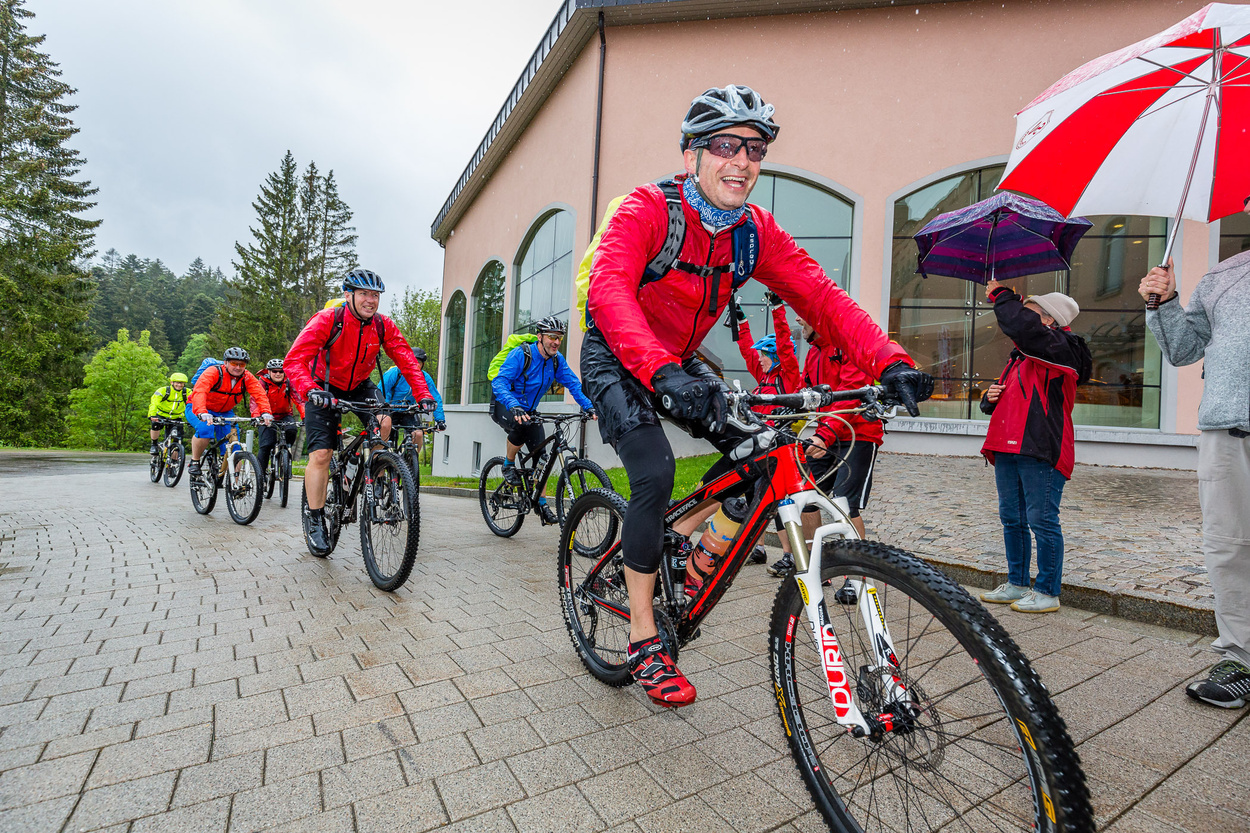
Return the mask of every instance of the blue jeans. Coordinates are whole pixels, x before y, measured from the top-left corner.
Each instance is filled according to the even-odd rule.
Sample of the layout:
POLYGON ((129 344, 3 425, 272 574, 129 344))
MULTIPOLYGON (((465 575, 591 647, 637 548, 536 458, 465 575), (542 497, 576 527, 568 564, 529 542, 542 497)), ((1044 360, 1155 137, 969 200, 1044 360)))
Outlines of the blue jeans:
POLYGON ((994 456, 994 468, 999 501, 999 515, 1003 525, 1009 583, 1019 586, 1030 587, 1031 529, 1037 544, 1037 575, 1034 590, 1057 598, 1060 594, 1064 545, 1059 519, 1059 507, 1066 478, 1048 463, 1025 455, 997 452, 994 456))

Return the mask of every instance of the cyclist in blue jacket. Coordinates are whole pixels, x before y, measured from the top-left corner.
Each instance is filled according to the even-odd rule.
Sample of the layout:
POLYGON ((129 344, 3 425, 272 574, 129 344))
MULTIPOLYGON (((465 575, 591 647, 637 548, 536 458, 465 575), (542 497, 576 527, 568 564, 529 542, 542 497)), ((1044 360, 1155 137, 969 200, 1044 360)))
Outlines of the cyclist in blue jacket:
MULTIPOLYGON (((381 379, 380 392, 387 403, 398 405, 412 405, 416 403, 409 384, 400 371, 397 365, 384 372, 381 379)), ((433 412, 434 426, 435 430, 445 430, 446 425, 442 399, 430 374, 423 369, 428 359, 426 351, 419 347, 414 347, 412 351, 435 404, 433 412)), ((417 423, 416 414, 394 414, 392 418, 392 424, 399 428, 414 429, 417 447, 423 447, 425 431, 415 430, 417 423)))
MULTIPOLYGON (((580 381, 558 350, 567 329, 564 322, 553 316, 548 316, 537 323, 535 330, 539 337, 537 342, 519 345, 508 355, 492 383, 491 417, 507 434, 507 448, 504 476, 509 483, 518 484, 520 479, 514 468, 515 455, 523 444, 535 456, 545 437, 545 432, 541 424, 533 421, 531 414, 537 407, 542 396, 557 382, 567 388, 582 409, 593 417, 593 405, 582 391, 580 381)), ((538 503, 539 514, 545 524, 558 524, 557 516, 547 504, 544 484, 538 503)))

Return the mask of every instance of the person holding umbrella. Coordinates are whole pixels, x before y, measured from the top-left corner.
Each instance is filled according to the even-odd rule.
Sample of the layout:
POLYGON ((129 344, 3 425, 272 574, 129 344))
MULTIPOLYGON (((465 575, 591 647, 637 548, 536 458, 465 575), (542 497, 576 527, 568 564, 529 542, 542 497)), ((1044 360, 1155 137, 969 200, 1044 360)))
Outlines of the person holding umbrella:
POLYGON ((1008 581, 979 597, 987 603, 1010 604, 1014 611, 1043 614, 1059 610, 1064 545, 1058 510, 1065 482, 1071 477, 1074 461, 1074 430, 1071 418, 1077 387, 1090 379, 1093 359, 1084 340, 1069 329, 1080 308, 1070 296, 1057 292, 1023 299, 1011 289, 991 279, 985 286, 1000 327, 1015 345, 1005 370, 983 395, 980 408, 991 417, 982 453, 994 467, 1008 570, 1008 581), (1030 587, 1030 530, 1037 543, 1037 581, 1030 587))
MULTIPOLYGON (((1203 521, 1203 556, 1214 593, 1218 637, 1211 645, 1221 657, 1205 678, 1188 685, 1185 694, 1198 701, 1223 708, 1241 708, 1250 700, 1250 371, 1250 250, 1223 260, 1197 283, 1186 309, 1179 302, 1171 259, 1166 268, 1156 266, 1140 281, 1139 292, 1147 302, 1153 293, 1162 299, 1156 311, 1146 311, 1146 321, 1168 363, 1181 367, 1203 359, 1205 383, 1198 415, 1199 441, 1198 482, 1203 521)), ((1242 202, 1250 215, 1249 196, 1242 202)))

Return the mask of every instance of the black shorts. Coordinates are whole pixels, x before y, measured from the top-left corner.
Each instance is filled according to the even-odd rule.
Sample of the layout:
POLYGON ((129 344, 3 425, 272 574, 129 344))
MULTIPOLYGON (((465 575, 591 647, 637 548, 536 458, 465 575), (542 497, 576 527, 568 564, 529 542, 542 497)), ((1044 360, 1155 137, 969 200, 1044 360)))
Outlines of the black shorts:
MULTIPOLYGON (((305 433, 309 452, 325 449, 337 450, 339 446, 339 431, 341 423, 341 414, 338 410, 320 408, 310 402, 305 405, 305 433)), ((329 387, 330 394, 337 399, 360 402, 372 399, 379 399, 375 385, 367 380, 348 392, 334 387, 329 387)), ((366 425, 371 416, 368 412, 354 412, 366 425)))
POLYGON ((490 406, 490 413, 492 420, 504 430, 507 436, 508 442, 515 446, 525 446, 532 456, 536 454, 546 437, 544 428, 541 423, 532 421, 523 425, 516 421, 509 410, 492 395, 490 406))
POLYGON ((860 441, 852 445, 846 442, 836 442, 822 458, 808 460, 809 466, 820 487, 828 492, 831 497, 844 497, 848 499, 851 517, 858 517, 867 504, 872 484, 872 478, 878 446, 870 442, 860 441), (845 457, 845 464, 837 467, 829 484, 831 468, 845 457), (847 456, 848 446, 851 452, 847 456))

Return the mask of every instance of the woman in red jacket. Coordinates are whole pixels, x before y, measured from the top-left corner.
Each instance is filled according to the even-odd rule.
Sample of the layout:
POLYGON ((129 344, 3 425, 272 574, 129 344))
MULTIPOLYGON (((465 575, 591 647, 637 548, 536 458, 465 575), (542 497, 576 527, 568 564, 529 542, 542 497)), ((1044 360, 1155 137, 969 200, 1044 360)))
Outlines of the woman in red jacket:
POLYGON ((1065 482, 1072 474, 1074 459, 1074 430, 1071 418, 1077 386, 1089 380, 1093 361, 1085 341, 1068 328, 1080 309, 1071 297, 1055 292, 1022 300, 1012 289, 990 280, 986 295, 993 303, 998 324, 1015 345, 1005 370, 982 397, 981 410, 992 415, 982 453, 994 467, 1008 568, 1008 582, 980 596, 983 601, 1010 605, 1016 611, 1039 613, 1058 611, 1063 557, 1063 541, 1059 518, 1059 506, 1065 482), (1030 590, 1030 529, 1037 542, 1037 577, 1030 590))

